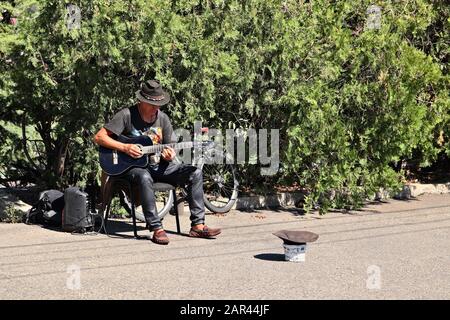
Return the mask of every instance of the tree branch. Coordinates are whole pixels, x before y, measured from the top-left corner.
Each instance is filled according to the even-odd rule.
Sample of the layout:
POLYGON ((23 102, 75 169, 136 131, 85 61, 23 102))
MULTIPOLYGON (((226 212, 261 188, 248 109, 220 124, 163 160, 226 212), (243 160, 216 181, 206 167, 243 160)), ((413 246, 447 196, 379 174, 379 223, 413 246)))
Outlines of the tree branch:
POLYGON ((28 151, 27 144, 26 130, 26 126, 25 124, 26 120, 25 116, 23 116, 22 123, 22 140, 24 153, 27 159, 31 165, 34 170, 38 171, 38 168, 33 160, 30 155, 28 151))

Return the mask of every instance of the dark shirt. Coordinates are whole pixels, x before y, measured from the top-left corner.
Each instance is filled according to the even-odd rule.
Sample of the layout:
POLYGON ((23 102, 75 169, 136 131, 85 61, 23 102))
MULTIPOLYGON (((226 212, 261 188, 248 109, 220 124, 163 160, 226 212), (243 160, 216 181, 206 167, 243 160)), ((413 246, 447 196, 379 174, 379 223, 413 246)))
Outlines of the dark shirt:
POLYGON ((125 108, 116 113, 114 116, 104 127, 116 135, 124 135, 130 137, 142 135, 148 135, 152 140, 154 144, 164 144, 171 143, 176 141, 173 132, 173 128, 170 119, 165 113, 160 110, 158 110, 157 116, 154 122, 150 123, 145 122, 141 117, 137 105, 135 105, 129 108, 125 108))

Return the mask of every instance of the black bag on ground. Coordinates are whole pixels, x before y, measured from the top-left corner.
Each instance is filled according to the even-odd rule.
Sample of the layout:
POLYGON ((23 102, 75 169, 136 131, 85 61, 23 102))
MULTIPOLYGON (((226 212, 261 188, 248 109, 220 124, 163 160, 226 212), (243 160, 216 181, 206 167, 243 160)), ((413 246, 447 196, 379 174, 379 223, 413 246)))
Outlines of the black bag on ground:
POLYGON ((62 227, 63 231, 70 232, 79 232, 83 233, 93 228, 94 224, 93 217, 89 211, 89 204, 90 200, 88 194, 82 191, 77 187, 70 187, 65 189, 64 196, 65 207, 63 212, 62 219, 62 227))
POLYGON ((52 190, 47 190, 40 193, 38 201, 36 202, 28 212, 25 217, 25 224, 41 224, 61 227, 62 221, 62 212, 64 208, 64 194, 58 190, 50 189, 52 190))

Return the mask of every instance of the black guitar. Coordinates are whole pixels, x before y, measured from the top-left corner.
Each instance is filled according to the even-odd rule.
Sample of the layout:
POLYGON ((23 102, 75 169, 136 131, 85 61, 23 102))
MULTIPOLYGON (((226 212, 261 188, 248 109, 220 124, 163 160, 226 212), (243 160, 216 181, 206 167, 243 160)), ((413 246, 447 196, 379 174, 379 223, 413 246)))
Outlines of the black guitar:
POLYGON ((176 150, 193 148, 196 145, 201 145, 201 142, 192 142, 192 141, 176 143, 153 145, 151 138, 145 135, 134 137, 128 137, 120 135, 116 139, 117 141, 128 144, 136 144, 141 150, 143 155, 139 158, 134 158, 125 153, 100 146, 99 149, 99 154, 100 166, 108 175, 113 176, 119 175, 134 167, 138 167, 145 168, 148 164, 148 158, 147 154, 151 154, 162 151, 164 147, 169 146, 176 150))

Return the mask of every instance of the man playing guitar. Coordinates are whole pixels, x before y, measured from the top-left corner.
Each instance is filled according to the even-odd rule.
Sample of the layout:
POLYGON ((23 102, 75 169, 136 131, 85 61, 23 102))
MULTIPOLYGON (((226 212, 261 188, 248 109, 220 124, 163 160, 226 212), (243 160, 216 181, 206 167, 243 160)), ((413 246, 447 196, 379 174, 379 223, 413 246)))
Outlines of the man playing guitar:
MULTIPOLYGON (((148 229, 153 233, 152 241, 158 244, 169 244, 169 239, 156 212, 155 195, 153 188, 153 182, 162 182, 180 186, 187 185, 188 199, 190 211, 191 228, 189 233, 190 237, 211 238, 221 233, 219 228, 210 228, 204 224, 205 216, 205 210, 203 196, 203 182, 202 171, 194 166, 174 163, 175 150, 167 145, 159 154, 149 155, 148 165, 144 167, 132 167, 123 173, 121 175, 133 183, 138 185, 141 196, 142 206, 148 229)), ((156 80, 149 80, 142 84, 141 89, 135 93, 139 103, 129 108, 125 108, 116 113, 113 118, 98 131, 93 141, 102 147, 120 152, 137 159, 143 156, 141 148, 135 144, 117 141, 119 136, 134 137, 146 135, 150 138, 154 145, 174 143, 173 130, 169 117, 158 108, 169 103, 170 99, 169 95, 156 80)))

